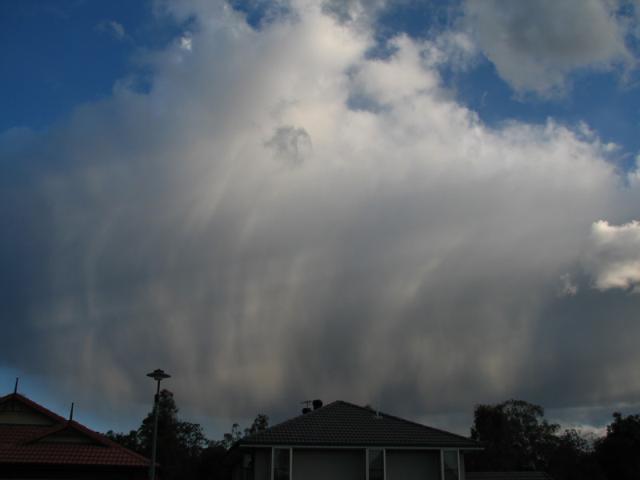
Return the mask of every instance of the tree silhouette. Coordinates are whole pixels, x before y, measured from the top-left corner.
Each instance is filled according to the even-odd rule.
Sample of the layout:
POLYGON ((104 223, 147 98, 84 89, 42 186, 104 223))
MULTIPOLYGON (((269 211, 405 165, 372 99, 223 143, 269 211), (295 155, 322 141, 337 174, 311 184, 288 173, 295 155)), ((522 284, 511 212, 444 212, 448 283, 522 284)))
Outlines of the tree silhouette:
POLYGON ((640 478, 640 415, 630 415, 625 417, 616 412, 613 416, 614 420, 607 428, 607 435, 596 443, 596 453, 599 462, 608 478, 619 480, 628 480, 640 478))
MULTIPOLYGON (((199 464, 202 452, 209 444, 200 425, 179 420, 177 407, 173 395, 169 390, 164 389, 159 393, 158 412, 157 460, 161 468, 160 475, 163 480, 170 480, 184 478, 197 478, 197 473, 200 468, 199 464)), ((113 440, 149 458, 151 454, 154 423, 154 413, 152 409, 143 420, 138 430, 132 430, 127 434, 107 432, 107 436, 113 440)))
POLYGON ((222 440, 216 444, 228 450, 237 442, 244 437, 258 433, 267 429, 269 422, 269 417, 264 414, 258 414, 255 418, 250 426, 244 429, 244 431, 241 430, 239 424, 235 423, 232 426, 231 432, 225 433, 222 440))
POLYGON ((544 408, 521 400, 510 400, 496 405, 477 405, 474 414, 474 422, 471 432, 471 437, 483 443, 485 447, 484 453, 469 456, 469 461, 473 469, 481 471, 495 470, 500 471, 522 471, 547 470, 549 464, 548 460, 551 452, 557 446, 558 440, 556 434, 560 429, 559 425, 548 423, 544 418, 544 408))

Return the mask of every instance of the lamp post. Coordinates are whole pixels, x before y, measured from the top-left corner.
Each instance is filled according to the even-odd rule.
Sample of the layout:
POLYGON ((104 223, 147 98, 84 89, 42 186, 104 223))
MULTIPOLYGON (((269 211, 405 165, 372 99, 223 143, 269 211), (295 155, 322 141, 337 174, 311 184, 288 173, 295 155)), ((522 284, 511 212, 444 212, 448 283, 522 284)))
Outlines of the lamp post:
POLYGON ((159 369, 157 369, 152 372, 147 374, 147 376, 153 379, 157 382, 157 388, 154 400, 154 425, 152 443, 152 458, 149 473, 150 480, 155 480, 156 455, 158 422, 159 408, 159 402, 160 382, 164 379, 170 378, 170 375, 159 369))

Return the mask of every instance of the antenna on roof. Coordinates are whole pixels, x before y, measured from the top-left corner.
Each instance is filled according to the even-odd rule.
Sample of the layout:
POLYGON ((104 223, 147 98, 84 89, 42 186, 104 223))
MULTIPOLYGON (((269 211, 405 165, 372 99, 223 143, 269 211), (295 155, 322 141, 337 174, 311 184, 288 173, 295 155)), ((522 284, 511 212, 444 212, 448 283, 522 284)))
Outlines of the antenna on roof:
POLYGON ((19 381, 19 377, 16 377, 14 388, 14 395, 17 394, 19 381))
POLYGON ((377 418, 382 418, 381 412, 379 408, 376 406, 375 408, 371 407, 374 412, 374 417, 377 418))
POLYGON ((72 402, 71 405, 69 417, 69 421, 70 423, 73 419, 74 407, 74 402, 72 402))
POLYGON ((303 414, 306 414, 312 412, 311 407, 313 403, 313 401, 311 400, 305 400, 301 402, 299 402, 303 405, 305 405, 305 406, 302 411, 303 414))

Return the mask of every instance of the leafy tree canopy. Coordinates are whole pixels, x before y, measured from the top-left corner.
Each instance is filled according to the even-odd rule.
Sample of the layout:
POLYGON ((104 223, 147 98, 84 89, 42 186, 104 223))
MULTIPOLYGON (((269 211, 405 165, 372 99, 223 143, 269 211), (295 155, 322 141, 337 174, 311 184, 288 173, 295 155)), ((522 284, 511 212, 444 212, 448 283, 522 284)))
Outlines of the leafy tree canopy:
POLYGON ((596 443, 596 452, 599 462, 608 478, 619 480, 636 480, 640 478, 640 415, 630 415, 625 417, 619 413, 613 413, 613 421, 607 428, 607 435, 596 443))
POLYGON ((549 452, 559 443, 556 434, 560 429, 559 425, 548 423, 544 418, 544 408, 521 400, 510 400, 496 405, 477 405, 474 414, 474 422, 471 432, 471 437, 485 444, 485 452, 472 458, 475 469, 482 470, 515 471, 546 470, 548 466, 548 460, 549 452))

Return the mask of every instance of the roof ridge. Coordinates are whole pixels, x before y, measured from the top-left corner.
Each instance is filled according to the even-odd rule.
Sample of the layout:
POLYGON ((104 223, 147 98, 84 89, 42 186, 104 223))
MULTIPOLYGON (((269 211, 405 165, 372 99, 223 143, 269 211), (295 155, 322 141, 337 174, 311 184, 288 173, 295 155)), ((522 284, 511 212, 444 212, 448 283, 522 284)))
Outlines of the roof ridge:
POLYGON ((339 400, 336 400, 318 408, 313 410, 307 413, 302 413, 295 416, 284 421, 271 426, 262 431, 257 432, 248 436, 242 438, 236 443, 240 443, 250 439, 253 437, 269 432, 276 428, 286 425, 302 417, 307 418, 315 413, 334 405, 343 401, 339 400))

